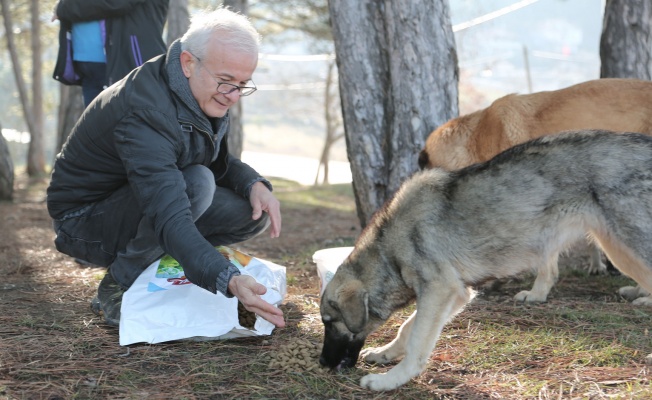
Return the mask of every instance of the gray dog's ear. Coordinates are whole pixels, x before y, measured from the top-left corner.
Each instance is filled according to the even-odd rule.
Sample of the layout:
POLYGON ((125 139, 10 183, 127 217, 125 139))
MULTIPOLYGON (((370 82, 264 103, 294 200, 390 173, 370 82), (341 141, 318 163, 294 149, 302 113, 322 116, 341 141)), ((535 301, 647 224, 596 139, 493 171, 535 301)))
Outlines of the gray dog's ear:
POLYGON ((361 281, 357 280, 351 280, 342 285, 337 291, 337 301, 341 315, 348 329, 353 333, 358 333, 362 331, 366 325, 368 320, 368 293, 364 288, 361 281))

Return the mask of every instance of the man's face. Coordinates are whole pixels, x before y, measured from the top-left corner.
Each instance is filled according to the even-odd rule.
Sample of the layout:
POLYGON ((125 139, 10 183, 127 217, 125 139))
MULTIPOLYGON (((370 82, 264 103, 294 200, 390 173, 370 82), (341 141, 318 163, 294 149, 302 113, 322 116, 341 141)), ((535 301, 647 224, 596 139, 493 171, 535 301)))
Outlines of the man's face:
MULTIPOLYGON (((252 75, 257 65, 257 54, 250 54, 222 44, 214 40, 207 48, 206 54, 199 60, 186 50, 181 53, 181 62, 184 74, 188 78, 191 91, 203 112, 210 117, 223 117, 229 108, 239 100, 240 96, 238 89, 228 94, 219 93, 216 86, 221 82, 239 86, 251 86, 252 75)), ((220 90, 224 91, 221 86, 220 90)))

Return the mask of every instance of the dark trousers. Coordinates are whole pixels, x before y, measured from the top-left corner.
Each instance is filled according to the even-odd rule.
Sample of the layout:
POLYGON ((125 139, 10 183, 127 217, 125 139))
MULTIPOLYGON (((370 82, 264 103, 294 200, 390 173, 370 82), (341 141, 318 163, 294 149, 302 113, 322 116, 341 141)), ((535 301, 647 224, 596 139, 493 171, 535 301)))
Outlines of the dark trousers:
MULTIPOLYGON (((81 210, 66 216, 61 220, 54 221, 57 249, 68 255, 79 258, 100 266, 108 266, 111 274, 126 290, 148 266, 164 255, 164 250, 160 247, 154 231, 152 221, 143 216, 129 185, 125 185, 103 201, 91 204, 81 210)), ((204 166, 196 165, 182 170, 186 183, 186 192, 191 203, 190 210, 198 230, 212 245, 228 245, 248 240, 265 230, 270 223, 266 213, 257 222, 251 218, 252 210, 249 201, 229 189, 216 186, 212 172, 204 166)))
POLYGON ((75 70, 81 78, 82 91, 84 102, 84 106, 88 106, 93 99, 106 87, 106 63, 98 62, 75 61, 75 70))

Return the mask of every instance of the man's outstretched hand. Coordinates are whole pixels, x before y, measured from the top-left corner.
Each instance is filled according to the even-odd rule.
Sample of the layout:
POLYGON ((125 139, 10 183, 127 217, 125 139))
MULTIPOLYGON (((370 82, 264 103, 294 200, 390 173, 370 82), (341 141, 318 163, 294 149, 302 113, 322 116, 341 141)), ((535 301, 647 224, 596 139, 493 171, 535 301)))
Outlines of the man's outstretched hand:
POLYGON ((239 275, 231 278, 228 285, 229 292, 235 296, 244 305, 245 309, 258 315, 273 324, 279 328, 283 328, 285 324, 282 310, 264 300, 259 296, 266 293, 267 289, 265 286, 257 282, 252 276, 246 275, 239 275))
POLYGON ((261 217, 263 212, 267 213, 270 219, 270 237, 275 238, 279 237, 281 230, 281 219, 280 204, 269 189, 261 182, 256 182, 252 187, 250 194, 250 202, 253 210, 252 215, 252 219, 257 220, 261 217))

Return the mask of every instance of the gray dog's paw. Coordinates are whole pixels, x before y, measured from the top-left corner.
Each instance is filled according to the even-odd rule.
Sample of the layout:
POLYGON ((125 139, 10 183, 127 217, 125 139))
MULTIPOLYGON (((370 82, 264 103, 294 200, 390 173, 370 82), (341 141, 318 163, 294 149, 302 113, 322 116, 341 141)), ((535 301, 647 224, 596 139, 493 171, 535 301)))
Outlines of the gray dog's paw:
POLYGON ((639 286, 627 286, 620 288, 618 292, 620 296, 630 301, 633 301, 633 304, 638 305, 649 305, 650 302, 652 302, 652 299, 645 299, 650 296, 649 292, 639 286))
POLYGON ((652 307, 652 296, 643 296, 645 297, 640 297, 632 302, 633 305, 640 306, 645 306, 652 307))
POLYGON ((361 351, 360 356, 365 362, 370 363, 381 364, 385 364, 393 360, 387 359, 385 352, 380 348, 367 348, 361 351))
POLYGON ((391 390, 395 389, 403 383, 397 383, 386 373, 383 374, 370 374, 363 377, 360 382, 360 385, 365 388, 376 391, 382 391, 391 390))

